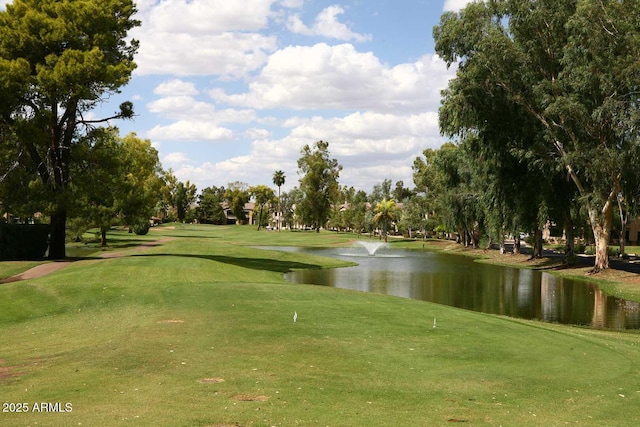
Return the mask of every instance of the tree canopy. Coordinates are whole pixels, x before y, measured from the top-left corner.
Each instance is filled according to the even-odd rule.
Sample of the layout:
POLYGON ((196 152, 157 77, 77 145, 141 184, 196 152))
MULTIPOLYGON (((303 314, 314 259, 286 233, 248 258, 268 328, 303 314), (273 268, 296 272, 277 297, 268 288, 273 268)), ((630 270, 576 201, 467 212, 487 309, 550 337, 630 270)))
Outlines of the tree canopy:
POLYGON ((595 270, 608 268, 608 244, 611 232, 612 210, 626 174, 635 173, 629 161, 638 151, 638 112, 640 63, 636 60, 640 54, 640 0, 567 1, 541 0, 497 0, 471 3, 459 13, 445 13, 434 31, 437 52, 449 65, 458 63, 457 75, 444 93, 440 117, 442 132, 451 136, 479 135, 482 144, 498 143, 497 151, 509 151, 536 165, 553 164, 558 171, 562 170, 575 186, 588 216, 597 247, 595 270))
POLYGON ((128 82, 135 67, 134 55, 138 47, 137 41, 128 39, 127 32, 140 23, 132 18, 136 10, 131 0, 88 0, 84 1, 58 0, 13 0, 0 15, 0 124, 3 144, 10 143, 16 146, 17 161, 38 174, 50 202, 51 234, 49 257, 56 259, 65 257, 65 230, 67 213, 74 202, 67 192, 74 175, 72 148, 95 125, 115 118, 130 118, 133 114, 132 103, 126 102, 110 117, 92 119, 87 113, 128 82))
POLYGON ((302 156, 297 160, 301 175, 300 182, 300 189, 303 194, 303 199, 297 207, 303 220, 314 227, 318 231, 324 226, 331 212, 331 204, 339 190, 338 179, 342 168, 336 159, 330 158, 329 143, 321 140, 311 146, 305 145, 301 151, 302 156))

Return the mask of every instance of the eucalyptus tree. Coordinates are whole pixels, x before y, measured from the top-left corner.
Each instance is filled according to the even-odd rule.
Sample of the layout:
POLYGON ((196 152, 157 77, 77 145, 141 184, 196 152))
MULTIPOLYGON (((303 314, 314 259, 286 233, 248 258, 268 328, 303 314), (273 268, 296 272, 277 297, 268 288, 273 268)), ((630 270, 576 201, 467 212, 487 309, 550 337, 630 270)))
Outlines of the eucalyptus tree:
MULTIPOLYGON (((437 53, 450 65, 458 62, 457 75, 444 95, 443 106, 448 112, 448 122, 455 124, 446 133, 477 130, 483 126, 478 111, 483 105, 478 102, 478 93, 525 113, 536 122, 535 131, 517 138, 518 144, 505 146, 504 150, 520 150, 522 155, 534 162, 551 160, 564 169, 576 188, 588 217, 596 245, 595 271, 608 268, 608 247, 612 223, 612 214, 624 176, 635 171, 630 169, 629 154, 637 152, 640 115, 638 111, 640 73, 640 0, 579 0, 560 2, 553 0, 495 0, 490 2, 474 2, 458 13, 445 13, 434 31, 437 53)), ((505 120, 500 114, 485 119, 495 122, 505 120)))
POLYGON ((134 57, 139 42, 128 38, 127 32, 141 23, 133 18, 136 10, 132 0, 88 0, 84 1, 36 0, 13 0, 0 14, 0 126, 16 140, 20 154, 16 160, 30 167, 37 173, 49 200, 51 225, 49 258, 58 259, 65 257, 65 230, 68 211, 75 202, 69 193, 76 158, 72 155, 73 147, 92 126, 113 119, 133 117, 132 103, 128 102, 121 104, 120 109, 109 117, 93 119, 89 112, 128 82, 135 67, 134 57))
POLYGON ((484 223, 484 214, 478 182, 474 178, 473 164, 474 160, 473 153, 469 153, 469 144, 463 142, 460 146, 448 143, 443 145, 437 153, 434 159, 435 174, 437 182, 436 186, 439 199, 439 214, 446 229, 457 231, 460 242, 466 246, 478 247, 484 223))
POLYGON ((330 157, 329 148, 329 143, 321 140, 315 143, 312 147, 305 145, 301 151, 302 157, 297 161, 301 176, 300 181, 300 189, 303 194, 303 198, 296 209, 307 224, 313 225, 317 232, 325 225, 331 211, 331 203, 339 192, 338 178, 342 169, 337 160, 330 157))

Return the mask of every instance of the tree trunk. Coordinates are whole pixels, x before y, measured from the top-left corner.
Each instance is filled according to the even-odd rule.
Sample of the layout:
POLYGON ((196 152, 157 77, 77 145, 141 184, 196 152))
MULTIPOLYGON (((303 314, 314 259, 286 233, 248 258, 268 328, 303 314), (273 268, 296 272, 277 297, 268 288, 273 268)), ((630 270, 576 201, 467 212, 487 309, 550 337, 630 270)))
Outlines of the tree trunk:
POLYGON ((516 233, 514 239, 513 254, 516 255, 520 255, 521 253, 521 245, 520 234, 518 233, 516 233))
POLYGON ((608 249, 612 223, 612 210, 609 205, 605 205, 602 214, 602 222, 600 223, 592 221, 592 226, 596 248, 594 268, 593 273, 598 272, 609 268, 609 258, 608 249), (605 208, 609 206, 609 209, 605 208))
POLYGON ((575 263, 575 236, 574 231, 573 222, 571 218, 570 212, 565 212, 564 217, 565 248, 564 263, 571 264, 575 263))
POLYGON ((624 199, 621 197, 617 197, 618 204, 620 217, 621 221, 621 229, 619 239, 620 251, 620 255, 625 254, 626 236, 626 231, 628 218, 623 209, 622 203, 624 199))
POLYGON ((100 227, 101 237, 101 247, 106 247, 107 245, 107 241, 106 237, 108 229, 108 227, 102 226, 100 227))
POLYGON ((259 231, 261 227, 261 222, 263 211, 263 205, 261 205, 258 220, 258 224, 257 231, 259 231))
POLYGON ((58 260, 66 258, 65 245, 66 220, 67 214, 65 210, 58 210, 51 214, 50 227, 50 237, 48 258, 52 260, 58 260))
POLYGON ((533 251, 531 257, 531 259, 538 258, 542 258, 543 250, 542 233, 542 229, 538 227, 535 231, 534 236, 534 244, 533 251))

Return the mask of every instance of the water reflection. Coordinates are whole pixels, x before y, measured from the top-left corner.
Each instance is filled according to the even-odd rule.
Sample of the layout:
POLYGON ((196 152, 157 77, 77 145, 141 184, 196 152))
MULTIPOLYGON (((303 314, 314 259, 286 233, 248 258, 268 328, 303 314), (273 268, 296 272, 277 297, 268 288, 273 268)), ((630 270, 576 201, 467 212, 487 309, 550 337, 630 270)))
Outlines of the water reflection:
POLYGON ((286 274, 287 280, 297 283, 308 283, 390 295, 433 302, 476 311, 513 317, 587 326, 595 328, 640 329, 640 304, 605 295, 596 285, 586 282, 560 278, 544 272, 503 267, 477 263, 466 257, 425 252, 383 249, 375 257, 365 256, 357 249, 314 249, 286 248, 286 250, 305 250, 320 255, 330 256, 358 262, 358 266, 338 269, 298 271, 286 274))

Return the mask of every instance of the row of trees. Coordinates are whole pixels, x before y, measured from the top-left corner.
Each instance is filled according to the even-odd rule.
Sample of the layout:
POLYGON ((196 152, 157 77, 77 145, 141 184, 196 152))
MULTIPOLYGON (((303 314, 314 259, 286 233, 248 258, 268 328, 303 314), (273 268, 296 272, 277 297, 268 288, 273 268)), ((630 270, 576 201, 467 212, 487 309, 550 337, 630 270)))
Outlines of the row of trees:
MULTIPOLYGON (((575 220, 581 214, 586 215, 596 246, 595 271, 608 268, 608 249, 616 204, 625 204, 627 212, 637 199, 640 178, 637 169, 640 150, 639 137, 640 64, 640 0, 579 0, 558 2, 553 0, 498 0, 489 2, 474 2, 458 13, 445 13, 434 31, 437 53, 449 64, 458 63, 457 75, 444 92, 439 123, 444 134, 459 138, 461 150, 452 152, 473 152, 473 160, 465 172, 484 176, 486 180, 482 195, 489 207, 487 222, 496 230, 540 222, 550 215, 563 224, 571 245, 575 220)), ((463 203, 463 209, 472 216, 475 203, 463 203)), ((464 187, 466 196, 473 198, 473 190, 464 187)), ((465 173, 464 167, 458 167, 458 173, 465 173)))
POLYGON ((106 228, 115 218, 133 225, 149 214, 149 206, 186 221, 191 214, 204 222, 220 222, 221 201, 225 201, 240 220, 244 215, 244 205, 252 196, 259 207, 259 227, 267 206, 276 206, 279 222, 286 223, 294 203, 298 222, 313 226, 365 230, 375 217, 383 230, 391 223, 410 229, 457 231, 464 241, 474 245, 483 234, 501 242, 505 234, 519 235, 520 230, 536 235, 536 252, 541 253, 540 227, 550 219, 566 230, 568 255, 573 252, 574 233, 585 218, 596 246, 595 270, 608 268, 608 248, 616 211, 621 218, 621 236, 628 216, 636 212, 640 183, 638 171, 640 115, 640 0, 497 0, 471 3, 459 13, 445 13, 434 31, 437 52, 449 65, 457 64, 457 74, 443 94, 439 117, 441 132, 458 142, 426 153, 414 162, 415 189, 409 190, 400 182, 393 194, 387 180, 369 195, 339 186, 340 164, 329 156, 328 143, 321 141, 303 148, 299 162, 300 186, 281 195, 285 177, 280 170, 273 177, 278 190, 277 203, 270 187, 232 183, 226 188, 211 187, 202 191, 195 211, 196 189, 192 183, 180 183, 171 172, 162 172, 151 144, 132 135, 121 138, 113 128, 99 126, 134 116, 132 104, 126 101, 111 116, 98 118, 89 113, 130 80, 138 44, 127 32, 141 24, 133 18, 136 10, 132 0, 89 0, 81 2, 62 2, 54 0, 15 0, 0 13, 0 194, 4 211, 45 212, 51 225, 49 257, 56 259, 65 257, 65 232, 70 221, 106 228), (403 202, 399 214, 394 202, 403 202))

